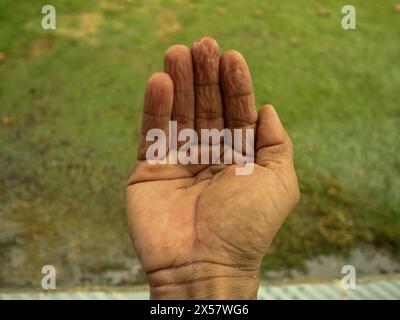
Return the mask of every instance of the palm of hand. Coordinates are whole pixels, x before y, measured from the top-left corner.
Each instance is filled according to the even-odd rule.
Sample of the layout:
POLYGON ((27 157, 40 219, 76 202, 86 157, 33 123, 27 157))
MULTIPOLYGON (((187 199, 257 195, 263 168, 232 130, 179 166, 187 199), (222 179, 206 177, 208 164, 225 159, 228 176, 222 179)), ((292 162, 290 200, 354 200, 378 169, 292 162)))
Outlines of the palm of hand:
POLYGON ((133 243, 147 275, 197 264, 207 264, 242 270, 257 271, 262 258, 287 215, 298 202, 299 194, 293 163, 291 143, 272 106, 264 106, 257 116, 252 89, 251 77, 244 59, 236 52, 227 52, 220 59, 218 45, 211 38, 204 38, 193 45, 192 50, 182 46, 173 46, 167 52, 165 58, 165 73, 157 73, 150 78, 146 92, 143 117, 142 140, 139 151, 139 160, 129 181, 127 191, 127 207, 129 224, 133 243), (143 159, 147 145, 144 139, 147 130, 156 127, 168 131, 166 122, 171 119, 178 121, 178 130, 188 127, 197 129, 256 128, 256 154, 253 172, 249 175, 235 175, 236 165, 212 165, 150 164, 143 159))

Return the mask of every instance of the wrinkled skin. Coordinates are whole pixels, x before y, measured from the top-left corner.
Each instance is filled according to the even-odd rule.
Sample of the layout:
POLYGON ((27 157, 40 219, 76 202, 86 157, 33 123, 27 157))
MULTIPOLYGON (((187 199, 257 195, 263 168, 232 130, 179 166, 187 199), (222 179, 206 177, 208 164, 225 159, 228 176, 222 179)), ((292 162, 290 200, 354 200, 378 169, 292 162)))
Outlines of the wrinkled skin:
POLYGON ((243 57, 237 51, 229 51, 221 56, 216 41, 210 38, 203 38, 193 44, 191 49, 182 45, 171 46, 166 52, 164 71, 152 75, 147 84, 143 111, 142 136, 136 165, 128 183, 127 192, 127 213, 133 245, 147 275, 151 287, 160 288, 166 286, 192 283, 206 279, 228 277, 256 277, 262 259, 286 217, 299 202, 299 190, 293 160, 292 144, 273 107, 269 105, 264 106, 257 112, 250 73, 243 57), (235 175, 236 165, 198 165, 160 164, 152 165, 145 161, 145 153, 149 143, 145 141, 145 135, 151 128, 160 128, 168 132, 168 120, 177 120, 178 131, 184 128, 202 129, 255 128, 255 163, 253 172, 249 175, 235 175))

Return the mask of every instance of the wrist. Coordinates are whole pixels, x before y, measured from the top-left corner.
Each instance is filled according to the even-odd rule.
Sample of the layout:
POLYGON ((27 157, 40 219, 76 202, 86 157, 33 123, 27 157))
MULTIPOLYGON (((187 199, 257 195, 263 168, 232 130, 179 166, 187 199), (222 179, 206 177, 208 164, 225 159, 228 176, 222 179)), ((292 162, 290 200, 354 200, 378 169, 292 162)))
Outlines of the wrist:
POLYGON ((233 299, 242 300, 257 299, 257 293, 259 285, 258 273, 258 269, 251 270, 247 270, 235 267, 206 262, 196 262, 177 267, 162 269, 148 273, 147 276, 150 287, 150 299, 191 299, 195 300, 208 299, 233 299))

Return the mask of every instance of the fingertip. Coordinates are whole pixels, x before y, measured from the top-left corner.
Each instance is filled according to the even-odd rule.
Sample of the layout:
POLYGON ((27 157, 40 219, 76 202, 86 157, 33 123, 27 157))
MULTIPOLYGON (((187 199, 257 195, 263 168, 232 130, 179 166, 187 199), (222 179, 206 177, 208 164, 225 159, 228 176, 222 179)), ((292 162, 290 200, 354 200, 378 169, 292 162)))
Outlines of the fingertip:
POLYGON ((193 43, 192 48, 192 52, 195 60, 203 57, 205 56, 209 58, 219 58, 220 52, 220 48, 218 42, 214 39, 210 37, 201 37, 193 43))
POLYGON ((266 104, 262 106, 261 109, 263 109, 274 108, 272 104, 266 104))
POLYGON ((187 46, 178 44, 179 45, 174 45, 167 49, 164 56, 164 71, 170 75, 174 83, 174 87, 175 91, 189 91, 193 90, 193 68, 191 51, 187 46))
POLYGON ((250 94, 253 92, 252 80, 250 72, 246 62, 243 56, 238 52, 234 50, 231 50, 224 53, 220 60, 221 80, 224 93, 225 96, 236 96, 250 94))
POLYGON ((228 50, 223 54, 223 58, 225 59, 234 60, 245 60, 242 54, 239 52, 235 50, 228 50))
POLYGON ((224 71, 229 72, 229 71, 236 66, 245 66, 247 69, 247 64, 245 59, 241 53, 235 50, 227 50, 221 57, 221 69, 224 71))
POLYGON ((258 124, 258 134, 257 149, 264 147, 269 146, 277 145, 285 143, 289 138, 284 128, 274 107, 270 104, 266 104, 261 107, 259 111, 258 124))
POLYGON ((171 78, 167 73, 163 72, 156 72, 149 78, 147 83, 145 96, 144 107, 145 112, 153 114, 170 114, 172 106, 173 98, 174 86, 173 82, 171 78))
POLYGON ((174 87, 174 85, 170 75, 164 72, 157 72, 153 74, 152 74, 148 80, 146 90, 146 96, 150 95, 151 97, 158 96, 160 100, 161 99, 163 98, 167 98, 171 95, 173 95, 174 87))
POLYGON ((150 86, 164 87, 168 89, 172 88, 173 90, 173 82, 169 74, 168 74, 164 72, 156 72, 150 76, 148 80, 147 85, 150 86))
POLYGON ((180 59, 184 58, 191 57, 191 52, 189 48, 185 45, 179 44, 175 44, 177 45, 170 46, 165 52, 164 56, 164 60, 166 64, 169 62, 174 62, 180 59))
MULTIPOLYGON (((203 37, 193 43, 192 47, 192 51, 194 72, 194 79, 195 85, 214 85, 219 83, 219 64, 220 52, 218 43, 212 38, 208 37, 203 37)), ((208 90, 207 88, 204 90, 208 90)))
POLYGON ((270 104, 265 104, 260 108, 258 112, 259 114, 259 126, 267 126, 270 122, 277 123, 281 124, 280 121, 279 117, 274 107, 270 104))
POLYGON ((263 116, 267 116, 272 113, 275 113, 273 114, 277 115, 276 111, 273 105, 269 104, 265 104, 259 109, 259 113, 260 117, 263 116))
POLYGON ((200 43, 204 41, 208 42, 212 42, 218 45, 217 41, 212 37, 208 36, 201 36, 203 37, 198 37, 200 38, 196 39, 194 43, 200 43))

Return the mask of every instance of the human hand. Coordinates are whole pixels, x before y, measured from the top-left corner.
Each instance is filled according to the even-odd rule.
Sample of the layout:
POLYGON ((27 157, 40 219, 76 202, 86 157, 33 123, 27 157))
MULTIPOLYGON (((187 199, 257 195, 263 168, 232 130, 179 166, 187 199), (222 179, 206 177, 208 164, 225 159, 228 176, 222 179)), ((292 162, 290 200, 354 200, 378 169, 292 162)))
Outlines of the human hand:
POLYGON ((262 259, 286 217, 298 203, 300 195, 293 160, 292 144, 273 107, 267 104, 257 113, 250 72, 243 57, 237 51, 229 51, 220 57, 218 44, 212 38, 203 38, 193 44, 191 49, 181 45, 172 46, 166 51, 164 72, 151 75, 147 85, 144 104, 141 141, 136 166, 128 182, 127 193, 127 213, 132 242, 149 281, 151 298, 236 299, 249 299, 256 298, 258 286, 258 273, 262 259), (151 164, 144 160, 148 143, 144 140, 149 129, 159 128, 167 132, 170 119, 178 122, 178 132, 184 128, 200 129, 251 128, 256 129, 254 169, 250 175, 235 175, 236 164, 196 165, 168 164, 151 164))

